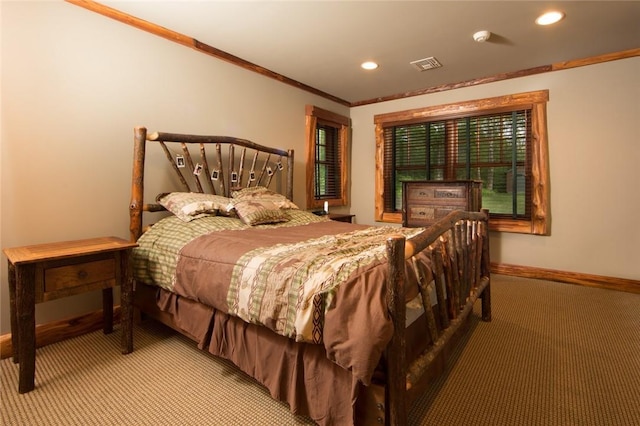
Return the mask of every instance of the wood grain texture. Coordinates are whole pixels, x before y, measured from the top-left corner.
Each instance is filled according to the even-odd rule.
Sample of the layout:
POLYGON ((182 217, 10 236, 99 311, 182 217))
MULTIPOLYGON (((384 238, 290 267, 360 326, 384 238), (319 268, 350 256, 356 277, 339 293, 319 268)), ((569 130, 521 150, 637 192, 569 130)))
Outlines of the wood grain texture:
MULTIPOLYGON (((65 319, 37 325, 35 329, 36 341, 36 348, 42 347, 91 332, 99 330, 103 327, 103 312, 99 310, 90 313, 65 319)), ((10 358, 12 355, 14 344, 12 341, 12 334, 0 335, 0 359, 10 358)), ((121 312, 119 305, 114 308, 114 323, 120 322, 121 312)))
POLYGON ((90 0, 64 0, 70 3, 150 33, 216 58, 233 64, 240 67, 267 77, 333 101, 346 106, 351 104, 347 101, 297 81, 258 65, 206 44, 196 39, 125 13, 90 0))
POLYGON ((196 191, 203 193, 207 189, 210 193, 228 197, 233 189, 258 185, 269 187, 272 178, 279 172, 286 173, 285 178, 275 180, 283 187, 281 191, 289 200, 293 200, 293 184, 294 150, 288 150, 266 146, 244 139, 227 136, 185 134, 162 132, 148 132, 145 127, 139 126, 134 129, 134 152, 130 206, 130 241, 136 241, 143 234, 142 217, 143 212, 158 212, 166 209, 157 203, 144 204, 144 167, 147 144, 156 142, 163 151, 171 169, 181 182, 182 190, 188 192, 196 191), (216 172, 215 186, 207 158, 207 147, 212 157, 209 158, 216 172), (252 163, 250 173, 245 173, 245 155, 252 159, 252 163), (204 169, 204 173, 201 177, 193 172, 197 165, 204 169), (177 156, 182 156, 185 167, 177 167, 177 156), (262 162, 261 173, 254 173, 256 168, 262 162), (208 185, 203 185, 199 179, 208 180, 208 185), (236 147, 239 154, 236 159, 236 147), (199 150, 196 154, 194 145, 199 150))
MULTIPOLYGON (((4 250, 9 263, 9 278, 11 311, 12 339, 11 346, 15 362, 19 362, 19 376, 18 393, 30 392, 35 386, 35 362, 36 338, 35 305, 42 302, 81 293, 102 289, 103 301, 103 332, 110 333, 113 329, 113 298, 112 287, 120 284, 123 276, 128 277, 127 265, 130 250, 138 244, 114 237, 101 237, 89 239, 59 242, 10 248, 4 250)), ((125 296, 123 300, 127 302, 131 300, 125 292, 131 293, 130 287, 124 286, 125 296)), ((128 336, 132 335, 130 322, 126 322, 128 336)))
MULTIPOLYGON (((531 182, 532 188, 532 210, 531 219, 516 220, 512 219, 495 219, 491 221, 491 230, 498 231, 546 235, 550 234, 550 197, 548 143, 546 116, 546 104, 549 99, 549 90, 535 91, 461 102, 375 115, 374 120, 376 132, 375 221, 402 223, 403 217, 402 212, 385 212, 384 200, 385 184, 393 179, 391 170, 385 170, 384 129, 438 119, 450 121, 463 116, 510 111, 516 108, 531 108, 533 122, 531 148, 533 155, 531 182)), ((448 143, 449 149, 457 145, 453 143, 448 143)), ((455 152, 450 152, 450 157, 455 158, 455 152)), ((453 129, 449 134, 454 135, 453 129)), ((453 167, 452 163, 446 167, 453 167)))
POLYGON ((460 210, 476 212, 480 211, 482 204, 482 182, 469 180, 442 180, 438 181, 403 181, 403 227, 416 227, 429 226, 445 216, 453 210, 460 210))
POLYGON ((306 195, 307 193, 306 206, 307 209, 314 209, 322 207, 325 201, 330 206, 343 206, 348 205, 349 201, 348 190, 349 163, 350 141, 350 118, 312 105, 306 105, 305 110, 305 135, 307 159, 306 166, 306 195), (340 188, 339 194, 335 194, 334 198, 315 199, 316 170, 317 156, 316 142, 317 126, 320 124, 329 125, 334 128, 339 132, 337 154, 340 160, 340 168, 339 172, 340 188))
MULTIPOLYGON (((387 279, 388 304, 395 331, 386 353, 386 376, 387 396, 385 425, 406 425, 407 409, 418 395, 415 389, 424 389, 434 367, 434 362, 442 362, 441 353, 451 350, 460 330, 467 321, 477 299, 483 297, 482 316, 486 321, 491 319, 489 288, 490 281, 489 270, 481 266, 490 260, 482 258, 490 253, 483 248, 488 241, 488 210, 478 212, 454 211, 415 237, 406 240, 400 237, 387 239, 387 257, 389 261, 389 271, 387 279), (430 321, 427 314, 426 321, 431 323, 421 338, 432 343, 414 359, 407 359, 407 350, 405 288, 408 284, 404 261, 409 260, 414 266, 418 264, 413 257, 425 255, 434 261, 425 283, 434 278, 438 308, 433 310, 430 298, 423 294, 423 308, 435 317, 430 321)), ((425 272, 416 268, 414 272, 419 284, 425 272)))
POLYGON ((572 272, 518 265, 503 264, 491 263, 491 270, 492 273, 514 276, 547 280, 599 288, 623 291, 633 293, 640 293, 640 280, 612 277, 588 274, 577 272, 572 272))
POLYGON ((201 42, 193 38, 135 17, 91 0, 64 0, 70 3, 174 42, 233 64, 245 69, 262 75, 349 107, 354 107, 436 93, 495 82, 584 66, 632 57, 640 56, 640 48, 618 52, 614 52, 597 56, 553 63, 511 72, 496 74, 460 82, 451 83, 395 94, 388 96, 350 102, 302 83, 201 42))
POLYGON ((406 320, 404 262, 405 239, 401 237, 387 239, 387 255, 389 266, 388 281, 387 285, 388 291, 387 302, 392 320, 396 329, 386 350, 387 362, 387 371, 386 390, 387 400, 386 405, 387 425, 399 426, 407 424, 406 376, 407 372, 406 351, 406 337, 404 331, 406 320), (397 332, 398 327, 404 332, 397 332))
POLYGON ((619 52, 615 52, 592 57, 554 63, 551 67, 553 71, 568 69, 596 64, 606 62, 640 56, 640 47, 619 52))
POLYGON ((573 68, 633 57, 640 56, 640 48, 591 57, 568 61, 559 62, 555 63, 512 72, 502 73, 461 82, 446 84, 397 94, 389 96, 353 102, 350 105, 351 107, 360 106, 423 95, 442 92, 461 88, 470 87, 506 80, 573 68))
POLYGON ((2 249, 9 260, 14 265, 25 263, 33 263, 45 260, 49 261, 54 260, 79 256, 86 254, 94 254, 110 252, 135 247, 137 243, 131 243, 118 237, 100 237, 88 239, 40 244, 2 249))

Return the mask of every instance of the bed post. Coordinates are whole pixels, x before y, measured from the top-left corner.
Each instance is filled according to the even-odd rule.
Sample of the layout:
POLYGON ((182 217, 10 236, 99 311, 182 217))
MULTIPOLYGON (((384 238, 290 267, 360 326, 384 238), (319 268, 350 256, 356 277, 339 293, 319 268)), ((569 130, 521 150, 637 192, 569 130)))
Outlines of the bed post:
POLYGON ((139 126, 134 128, 134 148, 133 171, 131 193, 131 201, 129 206, 130 222, 130 239, 133 243, 142 235, 142 217, 143 203, 144 181, 144 166, 147 128, 139 126))
POLYGON ((287 163, 287 181, 286 196, 289 200, 293 201, 293 177, 294 155, 294 149, 288 150, 287 163))
POLYGON ((394 327, 394 333, 386 354, 387 362, 387 381, 385 389, 385 397, 386 403, 385 411, 386 419, 385 424, 392 426, 406 426, 407 411, 406 402, 406 339, 405 332, 406 316, 405 293, 405 238, 401 236, 394 236, 387 239, 387 253, 389 269, 389 275, 387 284, 388 304, 394 327))
POLYGON ((491 290, 490 267, 491 269, 490 261, 489 216, 489 209, 482 209, 482 213, 487 217, 484 223, 485 228, 483 233, 484 235, 482 247, 482 260, 479 266, 482 270, 482 276, 486 276, 489 281, 482 293, 481 297, 482 315, 482 321, 491 321, 491 290))

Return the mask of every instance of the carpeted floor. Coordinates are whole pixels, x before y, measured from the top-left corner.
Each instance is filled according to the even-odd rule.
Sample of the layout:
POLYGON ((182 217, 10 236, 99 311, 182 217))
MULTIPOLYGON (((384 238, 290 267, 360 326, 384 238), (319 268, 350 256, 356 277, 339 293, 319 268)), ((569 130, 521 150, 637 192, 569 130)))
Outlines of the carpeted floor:
MULTIPOLYGON (((467 426, 522 425, 563 425, 590 426, 640 425, 640 295, 550 282, 494 275, 492 286, 493 322, 484 324, 475 317, 471 329, 454 355, 453 362, 416 404, 410 414, 410 425, 463 425, 467 426)), ((310 425, 309 419, 293 416, 286 405, 272 400, 266 391, 227 363, 198 350, 192 342, 153 322, 146 322, 135 328, 133 353, 126 356, 119 355, 119 331, 107 336, 97 332, 38 349, 36 361, 36 390, 22 395, 17 394, 18 366, 7 359, 1 361, 1 419, 3 425, 310 425)))

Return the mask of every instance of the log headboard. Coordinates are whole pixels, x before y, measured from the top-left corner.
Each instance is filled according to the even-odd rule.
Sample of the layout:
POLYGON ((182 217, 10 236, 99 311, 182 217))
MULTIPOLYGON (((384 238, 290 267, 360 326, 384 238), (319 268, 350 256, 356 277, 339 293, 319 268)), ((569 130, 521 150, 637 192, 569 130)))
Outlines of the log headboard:
POLYGON ((256 186, 270 187, 274 176, 282 173, 284 183, 280 191, 289 199, 293 199, 293 171, 294 151, 267 147, 248 140, 226 136, 207 136, 158 132, 148 133, 146 128, 139 126, 134 129, 134 154, 130 209, 130 239, 136 242, 142 233, 142 212, 164 211, 164 207, 156 203, 144 204, 145 158, 147 143, 156 143, 162 148, 173 171, 179 179, 183 191, 218 194, 228 197, 233 189, 256 186))

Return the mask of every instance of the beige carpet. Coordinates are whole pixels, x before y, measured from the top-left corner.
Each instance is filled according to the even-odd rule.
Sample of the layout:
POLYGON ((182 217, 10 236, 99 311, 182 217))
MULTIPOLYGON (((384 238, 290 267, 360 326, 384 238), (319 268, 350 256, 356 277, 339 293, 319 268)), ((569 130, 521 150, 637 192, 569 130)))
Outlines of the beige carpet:
MULTIPOLYGON (((455 362, 417 403, 410 415, 410 425, 604 425, 640 425, 640 295, 534 280, 496 276, 492 283, 493 321, 487 324, 475 319, 471 332, 455 354, 455 362)), ((36 390, 22 396, 17 393, 18 366, 7 359, 1 361, 1 420, 3 425, 310 425, 310 420, 292 415, 286 405, 272 400, 265 390, 228 364, 196 349, 190 341, 152 322, 146 322, 134 329, 135 352, 125 356, 119 354, 119 331, 107 336, 97 332, 38 349, 36 363, 36 390)))

